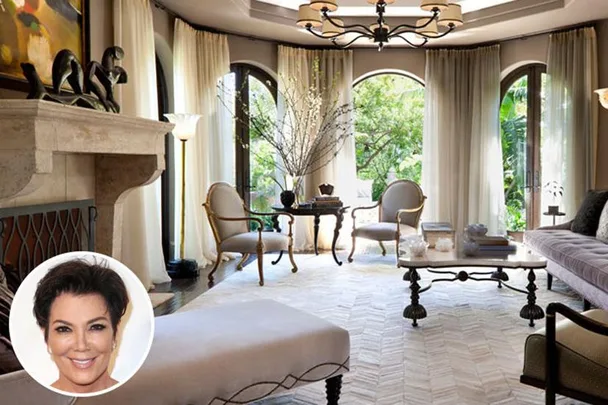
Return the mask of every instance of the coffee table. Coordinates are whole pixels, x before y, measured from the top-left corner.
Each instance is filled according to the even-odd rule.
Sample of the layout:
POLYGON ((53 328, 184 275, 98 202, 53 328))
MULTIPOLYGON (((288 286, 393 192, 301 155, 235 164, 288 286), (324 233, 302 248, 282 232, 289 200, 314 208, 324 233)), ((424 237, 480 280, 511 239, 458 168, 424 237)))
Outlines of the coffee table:
POLYGON ((529 325, 534 327, 534 320, 541 319, 545 316, 542 308, 536 304, 536 293, 537 287, 535 283, 536 277, 534 270, 546 268, 547 262, 545 258, 530 253, 523 245, 518 243, 516 252, 507 256, 491 256, 485 253, 477 256, 467 256, 453 249, 447 252, 441 252, 430 248, 423 257, 400 256, 397 266, 408 269, 402 280, 410 282, 411 302, 404 310, 403 314, 404 318, 412 319, 414 327, 418 326, 417 320, 425 318, 427 314, 426 310, 420 302, 420 294, 430 289, 434 283, 459 281, 463 282, 468 280, 497 282, 499 288, 506 287, 514 291, 527 294, 527 304, 523 306, 520 312, 520 317, 529 320, 529 325), (514 287, 506 283, 509 279, 508 274, 502 270, 506 269, 522 269, 528 272, 528 284, 525 290, 514 287), (418 282, 420 280, 419 269, 424 269, 435 274, 451 275, 453 277, 435 278, 427 286, 421 287, 418 282), (436 270, 442 268, 458 268, 460 267, 496 268, 494 271, 482 271, 478 272, 436 270), (481 278, 477 276, 487 276, 481 278))

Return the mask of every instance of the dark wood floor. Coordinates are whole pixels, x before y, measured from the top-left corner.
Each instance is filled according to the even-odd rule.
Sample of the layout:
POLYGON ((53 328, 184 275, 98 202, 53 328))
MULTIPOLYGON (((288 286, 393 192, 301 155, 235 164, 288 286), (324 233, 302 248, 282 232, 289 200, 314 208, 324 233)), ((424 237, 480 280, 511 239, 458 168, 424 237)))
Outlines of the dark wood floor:
MULTIPOLYGON (((160 316, 172 313, 210 289, 207 277, 212 268, 212 264, 200 270, 200 277, 189 279, 175 279, 170 282, 156 285, 156 288, 151 292, 170 292, 176 294, 173 298, 154 309, 155 316, 160 316)), ((236 264, 240 261, 237 257, 237 260, 231 260, 222 262, 214 275, 215 286, 236 272, 236 264)), ((257 259, 255 255, 251 255, 249 259, 244 264, 244 266, 257 259)))

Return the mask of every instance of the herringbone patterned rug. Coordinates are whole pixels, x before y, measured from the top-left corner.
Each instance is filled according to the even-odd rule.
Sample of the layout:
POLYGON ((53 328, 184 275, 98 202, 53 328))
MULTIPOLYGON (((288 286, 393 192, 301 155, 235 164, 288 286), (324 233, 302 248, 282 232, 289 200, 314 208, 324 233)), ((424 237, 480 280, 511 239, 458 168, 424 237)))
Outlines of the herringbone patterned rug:
MULTIPOLYGON (((402 317, 403 308, 409 301, 409 284, 401 280, 405 270, 395 268, 395 257, 391 254, 384 257, 373 254, 355 255, 355 262, 338 267, 329 253, 318 256, 296 255, 299 273, 292 274, 285 257, 276 267, 269 264, 276 256, 265 256, 265 287, 258 287, 256 262, 252 264, 185 306, 182 310, 212 306, 222 303, 269 298, 327 319, 349 330, 351 338, 351 372, 345 375, 340 404, 346 405, 443 404, 447 405, 474 404, 544 404, 544 392, 518 383, 522 369, 524 340, 536 328, 530 328, 527 321, 519 318, 519 310, 526 301, 526 296, 504 288, 499 290, 494 282, 437 283, 420 297, 429 317, 419 321, 419 328, 413 328, 410 321, 402 317)), ((318 383, 299 388, 282 396, 260 402, 265 405, 299 405, 324 404, 324 383, 318 383)), ((551 301, 563 301, 578 310, 583 304, 559 281, 554 282, 554 291, 547 291, 545 271, 538 271, 538 304, 544 308, 551 301)), ((512 285, 523 287, 528 283, 522 270, 508 270, 512 285)), ((428 272, 422 270, 423 284, 432 277, 428 272)), ((576 402, 561 398, 558 404, 571 404, 576 402)), ((545 326, 542 319, 536 327, 545 326)))

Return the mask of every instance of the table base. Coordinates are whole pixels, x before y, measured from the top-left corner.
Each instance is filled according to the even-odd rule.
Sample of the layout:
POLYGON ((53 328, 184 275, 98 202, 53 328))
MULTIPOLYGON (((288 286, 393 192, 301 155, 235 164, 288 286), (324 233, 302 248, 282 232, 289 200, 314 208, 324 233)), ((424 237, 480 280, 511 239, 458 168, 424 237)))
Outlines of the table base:
POLYGON ((535 320, 544 318, 544 312, 542 308, 536 304, 536 293, 537 287, 535 283, 536 277, 533 268, 523 268, 524 271, 528 271, 528 284, 525 290, 514 287, 506 283, 509 279, 508 274, 504 272, 502 267, 497 267, 495 271, 484 272, 450 271, 444 271, 428 269, 426 270, 435 274, 450 274, 454 276, 450 278, 439 278, 432 280, 426 287, 421 287, 418 282, 421 279, 417 268, 409 268, 403 277, 403 281, 409 281, 411 293, 410 298, 411 303, 405 308, 403 314, 404 318, 413 320, 412 325, 416 328, 418 325, 417 320, 426 318, 427 314, 425 307, 419 303, 420 294, 430 289, 435 282, 450 282, 459 281, 463 282, 468 280, 481 281, 492 281, 498 283, 498 288, 506 287, 514 291, 526 294, 528 303, 521 308, 520 317, 529 320, 529 326, 533 328, 535 320), (490 277, 483 278, 475 277, 479 275, 490 275, 490 277))

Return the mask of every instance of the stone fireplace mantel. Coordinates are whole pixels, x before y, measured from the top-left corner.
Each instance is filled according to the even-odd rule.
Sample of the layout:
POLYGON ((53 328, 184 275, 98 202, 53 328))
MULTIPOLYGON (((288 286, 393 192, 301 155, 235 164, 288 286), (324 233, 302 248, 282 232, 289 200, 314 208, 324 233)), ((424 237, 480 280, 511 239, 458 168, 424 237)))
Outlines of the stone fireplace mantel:
POLYGON ((130 190, 150 183, 158 178, 164 169, 164 135, 172 130, 173 124, 70 106, 39 100, 0 100, 0 201, 30 194, 42 186, 53 174, 53 154, 85 154, 94 156, 95 166, 95 198, 98 214, 96 238, 96 251, 121 260, 122 203, 130 190))

